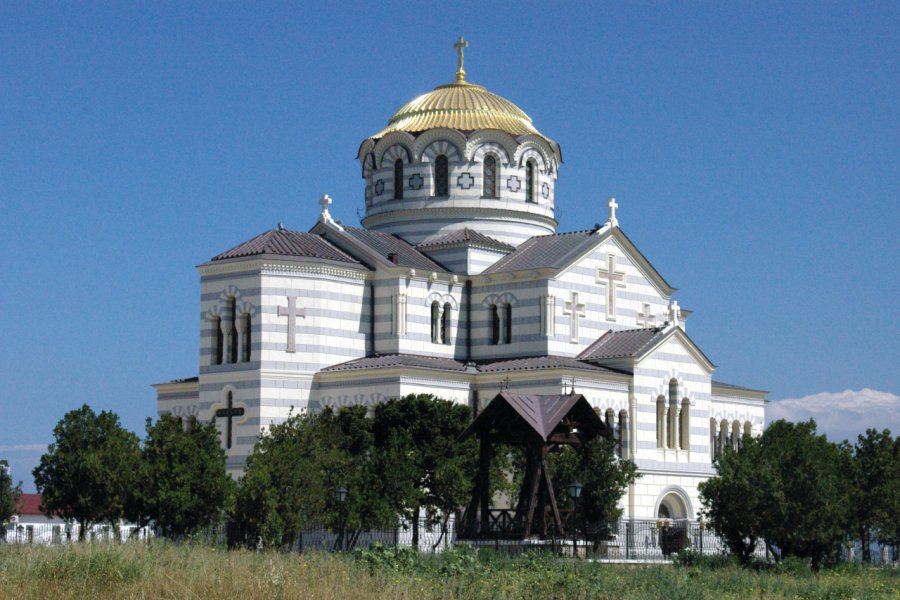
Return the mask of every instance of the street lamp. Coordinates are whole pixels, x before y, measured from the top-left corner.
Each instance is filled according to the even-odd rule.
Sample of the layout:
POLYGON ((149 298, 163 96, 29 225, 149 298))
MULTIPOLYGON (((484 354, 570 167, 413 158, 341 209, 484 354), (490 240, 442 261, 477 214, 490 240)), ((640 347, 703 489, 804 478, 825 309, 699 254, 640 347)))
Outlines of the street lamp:
POLYGON ((344 507, 348 491, 347 489, 342 486, 335 490, 336 495, 339 506, 339 533, 337 546, 342 549, 344 542, 344 507))
POLYGON ((577 502, 583 489, 582 484, 576 480, 573 480, 568 487, 568 491, 570 496, 573 500, 572 537, 573 541, 573 557, 577 557, 577 541, 576 534, 577 512, 577 502))

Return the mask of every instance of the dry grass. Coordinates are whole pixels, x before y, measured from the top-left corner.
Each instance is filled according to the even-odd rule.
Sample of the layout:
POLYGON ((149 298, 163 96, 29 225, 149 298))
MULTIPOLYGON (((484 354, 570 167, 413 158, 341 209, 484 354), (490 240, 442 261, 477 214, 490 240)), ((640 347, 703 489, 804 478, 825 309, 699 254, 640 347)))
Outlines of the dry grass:
POLYGON ((135 599, 265 599, 290 598, 343 599, 527 598, 900 598, 900 572, 896 569, 867 569, 853 566, 832 571, 794 574, 749 571, 730 567, 715 569, 605 565, 540 556, 510 558, 464 550, 449 552, 442 556, 416 556, 408 552, 390 559, 369 553, 369 559, 317 553, 289 554, 231 551, 155 542, 149 545, 134 542, 121 545, 89 544, 70 547, 0 546, 0 598, 31 599, 135 599))
POLYGON ((41 599, 91 599, 145 598, 149 599, 222 598, 258 599, 289 598, 345 599, 419 598, 423 595, 410 579, 394 582, 370 573, 349 560, 338 560, 323 554, 286 554, 225 551, 199 547, 181 547, 160 543, 150 544, 129 543, 119 546, 89 544, 71 547, 48 547, 8 546, 0 549, 0 598, 41 599))

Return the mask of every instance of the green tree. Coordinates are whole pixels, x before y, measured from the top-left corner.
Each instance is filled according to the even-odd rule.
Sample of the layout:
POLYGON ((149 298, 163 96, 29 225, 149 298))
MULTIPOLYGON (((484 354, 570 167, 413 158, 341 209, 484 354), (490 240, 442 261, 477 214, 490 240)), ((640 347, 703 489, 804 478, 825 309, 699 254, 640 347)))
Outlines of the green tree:
POLYGON ((146 425, 146 438, 142 448, 142 461, 136 485, 126 506, 126 517, 140 524, 153 521, 160 527, 164 536, 172 538, 181 538, 220 520, 232 483, 225 469, 226 454, 219 441, 218 431, 214 423, 201 424, 192 416, 186 422, 170 414, 164 414, 154 425, 148 417, 146 425))
POLYGON ((33 474, 38 492, 42 494, 42 511, 56 513, 64 518, 77 521, 80 525, 79 539, 83 540, 91 524, 102 522, 114 523, 122 518, 129 489, 135 484, 140 462, 140 449, 137 436, 121 427, 117 414, 107 411, 96 414, 86 403, 81 408, 68 412, 54 428, 54 441, 42 457, 33 474))
MULTIPOLYGON (((548 461, 555 494, 558 506, 563 507, 573 503, 568 494, 568 487, 576 479, 583 485, 581 496, 578 500, 577 513, 579 523, 605 524, 615 521, 621 516, 622 510, 618 506, 619 501, 629 485, 635 482, 638 476, 637 467, 633 461, 619 459, 616 455, 616 441, 603 436, 597 436, 586 443, 579 449, 569 446, 561 446, 558 451, 550 452, 548 461)), ((596 532, 601 536, 605 533, 602 528, 596 532)))
POLYGON ((347 533, 339 542, 342 547, 351 547, 362 530, 393 525, 396 516, 388 501, 392 465, 372 450, 371 419, 366 418, 367 407, 345 407, 337 412, 327 408, 318 412, 292 415, 283 423, 271 426, 256 445, 248 460, 246 473, 239 483, 234 512, 238 539, 245 544, 255 544, 260 538, 267 547, 291 548, 296 542, 305 526, 324 524, 336 530, 340 526, 347 533), (335 491, 340 487, 347 489, 348 494, 343 504, 338 503, 335 491))
POLYGON ((329 462, 316 430, 321 415, 311 413, 291 414, 285 422, 270 426, 261 437, 248 458, 245 473, 238 483, 233 516, 237 527, 237 542, 252 546, 259 538, 268 547, 291 547, 304 527, 313 523, 324 510, 324 476, 321 465, 329 462))
POLYGON ((477 447, 474 437, 460 443, 458 438, 470 421, 471 411, 466 406, 428 394, 414 394, 380 404, 376 407, 373 426, 376 449, 383 460, 388 458, 392 483, 390 496, 391 504, 396 512, 405 514, 412 519, 413 547, 418 547, 420 514, 423 507, 428 516, 441 525, 442 537, 446 532, 448 520, 455 510, 466 503, 472 487, 472 474, 477 470, 477 447))
POLYGON ((857 442, 853 449, 854 510, 852 515, 854 531, 862 543, 863 560, 869 563, 871 559, 870 550, 871 535, 874 531, 878 541, 884 544, 898 544, 900 525, 900 438, 894 439, 888 429, 879 432, 874 429, 867 429, 865 436, 859 434, 857 442))
POLYGON ((740 451, 734 451, 729 447, 717 456, 715 464, 717 475, 699 484, 700 498, 705 508, 704 513, 710 527, 717 532, 731 552, 745 565, 750 562, 764 526, 762 520, 767 508, 765 504, 772 501, 766 497, 764 490, 774 489, 775 485, 771 478, 775 473, 766 467, 766 451, 761 438, 745 436, 740 451))
POLYGON ((7 460, 0 460, 0 540, 5 536, 6 528, 11 519, 16 513, 17 508, 21 495, 21 481, 18 485, 14 486, 12 477, 7 460))
POLYGON ((771 424, 757 441, 745 437, 743 447, 737 451, 726 451, 716 461, 717 476, 699 484, 700 494, 710 524, 726 541, 731 549, 745 563, 749 558, 749 548, 756 539, 764 539, 769 546, 777 547, 781 556, 795 556, 810 559, 814 568, 838 560, 841 546, 850 530, 851 500, 851 456, 849 448, 829 442, 824 435, 817 435, 815 421, 794 424, 780 420, 771 424))

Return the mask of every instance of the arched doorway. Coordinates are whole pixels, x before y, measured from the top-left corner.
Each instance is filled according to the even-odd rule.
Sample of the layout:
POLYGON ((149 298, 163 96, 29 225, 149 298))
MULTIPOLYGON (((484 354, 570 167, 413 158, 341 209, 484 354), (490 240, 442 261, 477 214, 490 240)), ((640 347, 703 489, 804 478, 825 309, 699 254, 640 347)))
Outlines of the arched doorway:
POLYGON ((691 518, 691 509, 684 495, 680 491, 672 490, 666 490, 663 494, 657 506, 657 519, 676 520, 683 520, 691 518))

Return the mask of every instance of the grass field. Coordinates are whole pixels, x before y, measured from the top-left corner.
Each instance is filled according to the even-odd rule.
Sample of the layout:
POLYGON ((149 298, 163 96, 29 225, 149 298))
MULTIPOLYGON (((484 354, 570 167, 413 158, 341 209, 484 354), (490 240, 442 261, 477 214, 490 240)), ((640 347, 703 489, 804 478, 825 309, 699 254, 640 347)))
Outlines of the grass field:
POLYGON ((872 569, 851 565, 814 574, 799 568, 794 573, 745 570, 730 566, 715 569, 694 567, 607 565, 542 556, 505 557, 461 548, 436 557, 389 549, 345 555, 238 552, 156 542, 149 545, 130 543, 121 545, 91 544, 69 547, 0 545, 0 598, 30 599, 67 598, 180 598, 236 598, 240 599, 313 598, 331 599, 534 598, 900 598, 900 572, 896 569, 872 569))

